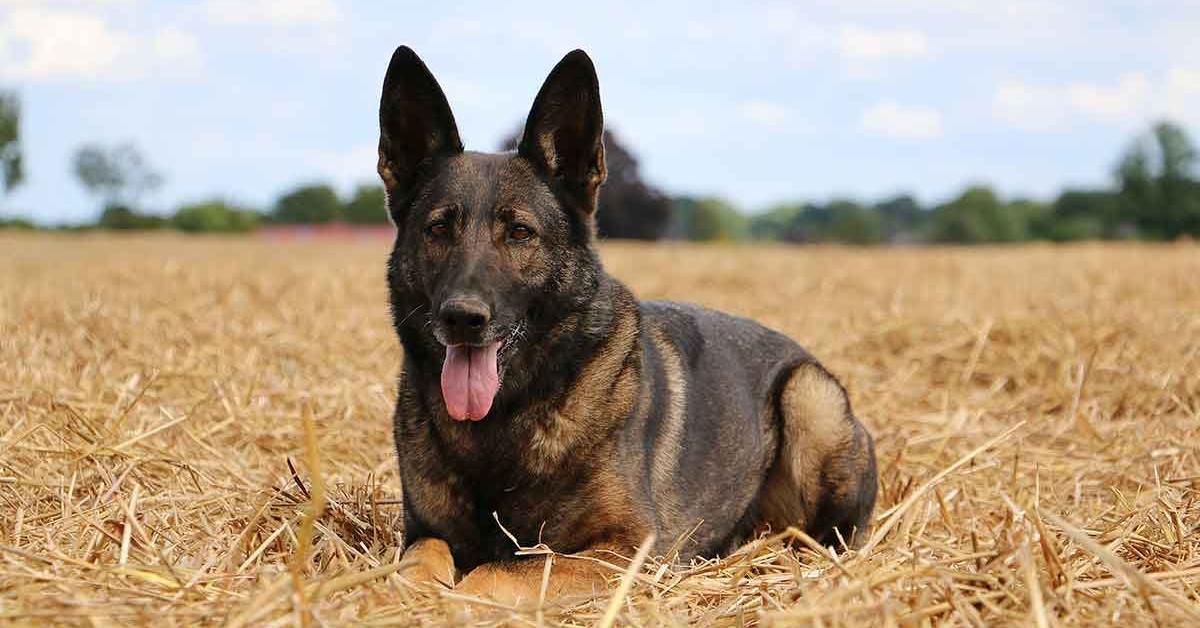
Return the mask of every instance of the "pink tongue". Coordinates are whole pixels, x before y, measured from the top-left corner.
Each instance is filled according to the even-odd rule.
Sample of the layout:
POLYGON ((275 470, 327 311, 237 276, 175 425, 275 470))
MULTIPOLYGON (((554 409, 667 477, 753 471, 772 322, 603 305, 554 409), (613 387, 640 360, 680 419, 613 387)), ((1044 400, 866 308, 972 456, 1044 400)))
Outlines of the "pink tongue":
POLYGON ((497 354, 500 343, 495 342, 483 347, 473 347, 466 345, 447 346, 441 378, 443 396, 448 413, 454 420, 481 420, 488 414, 498 389, 497 354))

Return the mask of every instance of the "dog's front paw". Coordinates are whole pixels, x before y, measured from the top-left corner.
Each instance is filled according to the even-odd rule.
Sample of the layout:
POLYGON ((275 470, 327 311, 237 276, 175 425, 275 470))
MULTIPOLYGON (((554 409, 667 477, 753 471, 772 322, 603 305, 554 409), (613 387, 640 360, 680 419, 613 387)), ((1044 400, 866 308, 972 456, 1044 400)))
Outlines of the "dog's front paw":
POLYGON ((489 565, 482 565, 471 572, 453 588, 456 593, 487 599, 506 606, 514 607, 533 606, 537 604, 540 597, 540 583, 514 574, 502 568, 489 565))
POLYGON ((453 587, 455 571, 452 557, 447 544, 439 539, 424 538, 417 541, 406 550, 396 573, 413 585, 440 585, 446 587, 453 587))

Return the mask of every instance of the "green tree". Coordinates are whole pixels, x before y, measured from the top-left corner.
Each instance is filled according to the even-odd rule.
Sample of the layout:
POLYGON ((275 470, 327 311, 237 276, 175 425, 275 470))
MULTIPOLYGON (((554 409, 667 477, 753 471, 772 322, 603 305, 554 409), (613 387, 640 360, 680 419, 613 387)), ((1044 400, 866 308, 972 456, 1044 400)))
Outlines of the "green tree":
POLYGON ((722 199, 714 197, 679 197, 672 200, 671 224, 668 230, 668 237, 683 238, 695 241, 731 241, 743 238, 747 230, 747 220, 733 205, 722 199))
POLYGON ((874 205, 874 210, 878 213, 884 240, 891 242, 911 242, 919 240, 927 226, 929 214, 912 195, 902 194, 880 201, 874 205))
POLYGON ((384 189, 381 185, 369 184, 364 184, 357 187, 350 201, 345 204, 342 209, 344 218, 347 222, 355 224, 385 224, 389 222, 388 213, 385 207, 386 201, 386 195, 384 189))
POLYGON ((1089 240, 1120 237, 1125 227, 1121 218, 1121 200, 1118 194, 1105 190, 1067 189, 1060 193, 1051 206, 1050 211, 1038 222, 1030 224, 1033 237, 1055 241, 1089 240))
POLYGON ((170 221, 174 227, 186 232, 248 232, 258 227, 259 215, 251 210, 237 206, 219 199, 180 206, 170 221))
POLYGON ((280 197, 276 202, 272 217, 274 221, 287 224, 318 224, 332 222, 340 218, 342 206, 337 194, 332 187, 326 184, 306 184, 298 187, 280 197))
POLYGON ((1019 240, 1040 239, 1047 239, 1043 234, 1046 225, 1054 223, 1052 206, 1045 203, 1030 199, 1015 199, 1006 203, 1004 209, 1019 226, 1019 240))
POLYGON ((1150 237, 1172 239, 1185 234, 1200 234, 1200 183, 1194 177, 1197 151, 1183 128, 1168 121, 1158 122, 1147 134, 1136 139, 1120 160, 1116 169, 1116 176, 1122 202, 1122 215, 1135 223, 1143 234, 1150 237))
POLYGON ((95 144, 84 145, 76 151, 73 162, 75 175, 88 192, 100 198, 105 207, 115 207, 136 208, 144 194, 154 191, 162 184, 163 177, 151 168, 135 145, 127 143, 108 148, 95 144))
POLYGON ((932 217, 931 237, 934 241, 962 243, 1011 242, 1029 239, 1028 217, 1018 208, 1002 203, 993 190, 987 186, 976 185, 970 187, 952 201, 936 208, 932 217))
POLYGON ((845 243, 862 245, 880 243, 883 239, 883 226, 879 215, 874 209, 863 206, 856 202, 847 200, 839 200, 831 203, 826 207, 830 215, 829 223, 824 239, 845 243))
POLYGON ((751 238, 763 240, 788 241, 794 241, 790 236, 791 226, 795 223, 798 215, 804 211, 804 205, 795 203, 784 203, 773 206, 761 213, 751 216, 749 220, 749 231, 751 238))
POLYGON ((20 134, 20 104, 16 94, 0 91, 0 184, 6 194, 21 184, 24 179, 24 174, 22 150, 20 134))

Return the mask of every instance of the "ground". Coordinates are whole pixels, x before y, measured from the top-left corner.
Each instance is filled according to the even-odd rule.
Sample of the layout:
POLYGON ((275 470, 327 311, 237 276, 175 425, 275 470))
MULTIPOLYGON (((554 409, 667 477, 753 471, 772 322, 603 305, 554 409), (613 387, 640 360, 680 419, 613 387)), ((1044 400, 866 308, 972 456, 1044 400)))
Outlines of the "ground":
MULTIPOLYGON (((89 625, 444 623, 589 624, 607 618, 620 624, 897 625, 1200 625, 1200 248, 1190 244, 877 249, 607 244, 601 250, 608 268, 643 297, 691 300, 758 319, 797 338, 847 383, 856 412, 877 437, 881 486, 875 533, 863 549, 832 556, 792 534, 759 542, 724 560, 667 566, 649 556, 626 591, 564 607, 510 611, 411 586, 393 572, 402 530, 389 414, 401 354, 389 326, 383 274, 387 242, 289 242, 172 236, 0 235, 0 620, 38 623, 51 619, 89 625), (309 514, 323 487, 328 503, 315 522, 309 514)), ((614 558, 614 582, 628 563, 614 558)))

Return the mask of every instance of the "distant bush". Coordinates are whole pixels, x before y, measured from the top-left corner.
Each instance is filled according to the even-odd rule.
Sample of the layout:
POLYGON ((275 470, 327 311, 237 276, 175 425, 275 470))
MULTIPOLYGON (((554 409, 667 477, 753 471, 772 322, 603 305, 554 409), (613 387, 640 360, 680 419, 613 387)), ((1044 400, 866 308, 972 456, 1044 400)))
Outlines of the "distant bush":
POLYGON ((1042 220, 1032 226, 1034 238, 1056 241, 1088 240, 1121 237, 1123 233, 1133 228, 1132 220, 1122 221, 1120 196, 1115 192, 1104 190, 1068 190, 1063 191, 1055 200, 1042 220))
POLYGON ((882 231, 883 241, 897 243, 908 243, 920 241, 925 237, 924 231, 927 226, 929 212, 922 207, 912 195, 902 194, 881 201, 872 206, 874 211, 878 214, 882 231))
POLYGON ((953 200, 933 209, 931 239, 936 242, 959 243, 983 243, 1012 242, 1029 239, 1029 226, 1027 216, 1002 202, 990 187, 978 185, 970 187, 953 200))
POLYGON ((181 206, 171 219, 171 225, 180 230, 194 233, 205 232, 247 232, 257 228, 260 218, 256 212, 229 203, 223 200, 215 199, 198 203, 181 206))
POLYGON ((276 202, 271 218, 274 222, 288 224, 319 224, 332 222, 340 218, 342 206, 335 190, 329 184, 306 184, 298 187, 280 197, 276 202))
POLYGON ((788 242, 811 243, 835 241, 856 244, 871 244, 883 241, 885 237, 885 227, 883 217, 875 208, 864 206, 852 200, 838 199, 824 204, 814 203, 778 205, 764 213, 753 217, 750 223, 749 230, 752 236, 759 239, 774 239, 788 242))
POLYGON ((342 217, 346 222, 354 224, 387 224, 389 221, 386 208, 386 195, 382 185, 370 184, 364 184, 357 187, 351 199, 342 206, 342 217))
POLYGON ((107 205, 103 211, 98 222, 98 226, 103 229, 120 230, 145 230, 158 229, 168 226, 168 220, 160 216, 140 213, 124 205, 107 205))
POLYGON ((883 241, 883 221, 876 210, 851 201, 842 201, 829 205, 831 215, 829 227, 823 239, 859 245, 876 244, 883 241))
POLYGON ((36 229, 36 225, 31 221, 27 219, 19 217, 7 218, 0 217, 0 229, 25 230, 31 230, 36 229))
POLYGON ((804 211, 804 205, 793 203, 777 204, 764 212, 751 216, 749 224, 749 233, 752 238, 766 240, 793 241, 798 239, 790 232, 799 214, 804 211))
POLYGON ((748 229, 748 219, 731 204, 722 199, 714 197, 677 197, 672 200, 671 221, 667 230, 667 237, 697 241, 727 241, 740 240, 746 236, 748 229))

